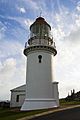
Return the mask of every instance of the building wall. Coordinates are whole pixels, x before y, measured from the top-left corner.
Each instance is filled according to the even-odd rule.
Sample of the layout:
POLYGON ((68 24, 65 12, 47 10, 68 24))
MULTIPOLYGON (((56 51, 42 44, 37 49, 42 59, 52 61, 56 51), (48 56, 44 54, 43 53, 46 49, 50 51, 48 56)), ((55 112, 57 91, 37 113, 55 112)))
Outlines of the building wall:
POLYGON ((58 107, 59 105, 59 95, 58 86, 58 82, 54 82, 52 83, 53 87, 53 97, 56 101, 58 107))
MULTIPOLYGON (((15 89, 11 90, 11 96, 10 107, 21 107, 25 99, 26 87, 26 85, 22 85, 24 86, 21 86, 15 89), (18 97, 18 98, 17 99, 17 97, 18 97)), ((56 103, 58 107, 59 105, 59 97, 58 86, 58 82, 54 82, 52 83, 53 89, 52 95, 54 99, 55 101, 56 99, 56 103)))
POLYGON ((24 101, 25 97, 25 91, 11 91, 11 96, 10 107, 21 107, 24 101))

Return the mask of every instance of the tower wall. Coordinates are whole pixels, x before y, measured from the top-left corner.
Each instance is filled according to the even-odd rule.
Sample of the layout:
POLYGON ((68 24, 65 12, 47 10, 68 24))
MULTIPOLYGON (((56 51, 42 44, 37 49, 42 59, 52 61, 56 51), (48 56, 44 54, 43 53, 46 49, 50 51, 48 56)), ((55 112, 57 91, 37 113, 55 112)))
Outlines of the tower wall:
POLYGON ((36 52, 32 52, 28 54, 27 59, 27 69, 26 73, 27 72, 26 74, 27 76, 26 75, 27 79, 26 77, 27 83, 27 89, 26 87, 27 91, 27 98, 53 98, 52 88, 53 74, 52 67, 53 55, 51 53, 44 51, 34 51, 36 52), (41 63, 39 63, 39 59, 38 56, 40 55, 42 56, 41 63))
POLYGON ((49 51, 43 50, 39 49, 41 50, 30 51, 27 55, 27 62, 26 79, 26 98, 23 105, 22 106, 21 110, 24 111, 28 110, 43 109, 47 108, 58 107, 59 105, 58 99, 59 100, 58 92, 57 89, 58 91, 57 81, 54 85, 53 82, 52 83, 54 75, 53 66, 54 57, 53 54, 49 51), (42 56, 41 61, 39 64, 39 60, 38 56, 40 55, 42 56))

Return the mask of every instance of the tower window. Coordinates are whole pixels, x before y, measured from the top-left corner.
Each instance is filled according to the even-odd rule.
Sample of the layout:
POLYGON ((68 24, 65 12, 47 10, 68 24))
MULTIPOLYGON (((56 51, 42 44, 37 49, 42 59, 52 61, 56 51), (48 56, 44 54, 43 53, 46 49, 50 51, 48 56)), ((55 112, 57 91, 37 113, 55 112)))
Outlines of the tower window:
POLYGON ((17 95, 16 98, 16 102, 19 102, 19 95, 17 95))
POLYGON ((38 56, 39 62, 40 63, 41 63, 42 55, 40 55, 38 56))

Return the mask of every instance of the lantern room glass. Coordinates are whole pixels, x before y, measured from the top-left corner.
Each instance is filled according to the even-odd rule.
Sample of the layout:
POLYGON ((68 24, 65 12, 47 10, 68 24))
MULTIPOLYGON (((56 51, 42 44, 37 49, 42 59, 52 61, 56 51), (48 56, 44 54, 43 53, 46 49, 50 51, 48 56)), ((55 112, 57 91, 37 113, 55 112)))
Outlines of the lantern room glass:
POLYGON ((31 28, 30 38, 33 37, 37 37, 42 38, 46 36, 51 38, 51 32, 50 27, 46 24, 34 24, 31 28))

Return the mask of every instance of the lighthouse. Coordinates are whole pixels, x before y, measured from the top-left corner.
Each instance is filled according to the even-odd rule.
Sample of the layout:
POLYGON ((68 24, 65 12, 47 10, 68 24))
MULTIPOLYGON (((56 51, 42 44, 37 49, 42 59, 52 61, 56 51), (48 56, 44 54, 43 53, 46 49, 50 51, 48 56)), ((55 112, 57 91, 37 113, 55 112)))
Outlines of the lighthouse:
POLYGON ((22 111, 32 110, 41 109, 57 107, 59 106, 59 99, 58 86, 58 82, 55 82, 54 79, 54 73, 53 68, 54 56, 56 56, 57 52, 56 48, 55 43, 51 34, 51 26, 47 23, 43 17, 38 17, 30 27, 30 36, 28 40, 28 45, 26 44, 25 43, 24 54, 27 58, 26 75, 26 96, 23 104, 21 108, 22 111))

